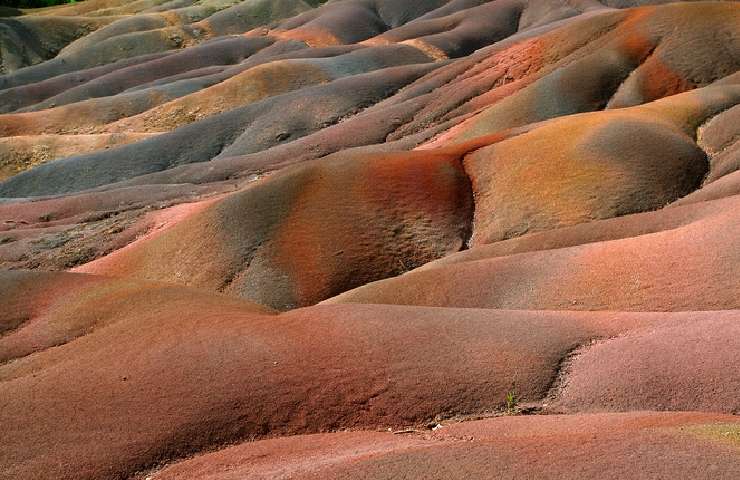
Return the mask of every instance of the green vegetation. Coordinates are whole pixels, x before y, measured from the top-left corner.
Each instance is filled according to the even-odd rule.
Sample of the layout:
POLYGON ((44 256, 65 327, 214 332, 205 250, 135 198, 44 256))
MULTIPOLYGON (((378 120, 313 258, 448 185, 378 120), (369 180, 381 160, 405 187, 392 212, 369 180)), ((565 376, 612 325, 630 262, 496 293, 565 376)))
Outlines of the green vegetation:
POLYGON ((708 425, 700 425, 681 429, 702 439, 724 443, 735 447, 740 448, 740 426, 736 424, 710 424, 708 425))
POLYGON ((17 8, 35 8, 46 7, 64 4, 69 3, 76 3, 76 0, 0 0, 0 6, 10 7, 17 8))
POLYGON ((515 385, 512 385, 512 389, 507 393, 505 398, 506 402, 506 413, 509 415, 514 415, 518 413, 518 399, 515 390, 515 385))

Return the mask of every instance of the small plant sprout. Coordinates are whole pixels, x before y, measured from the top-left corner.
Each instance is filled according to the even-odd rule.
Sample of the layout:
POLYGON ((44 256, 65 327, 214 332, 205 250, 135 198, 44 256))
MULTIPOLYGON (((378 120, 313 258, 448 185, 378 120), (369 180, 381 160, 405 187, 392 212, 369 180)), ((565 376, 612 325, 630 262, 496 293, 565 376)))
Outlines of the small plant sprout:
POLYGON ((505 398, 506 404, 506 415, 516 415, 518 412, 518 400, 516 392, 516 388, 515 383, 512 383, 511 389, 507 393, 505 398))

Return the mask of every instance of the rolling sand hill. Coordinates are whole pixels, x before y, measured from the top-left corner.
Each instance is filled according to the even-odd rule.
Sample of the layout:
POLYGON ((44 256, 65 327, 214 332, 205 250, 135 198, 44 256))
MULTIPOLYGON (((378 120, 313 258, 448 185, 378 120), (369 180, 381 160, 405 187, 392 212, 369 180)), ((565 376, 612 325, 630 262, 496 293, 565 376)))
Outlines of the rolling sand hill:
POLYGON ((0 9, 0 479, 164 480, 309 479, 738 479, 740 470, 740 2, 637 0, 88 0, 39 10, 0 9))

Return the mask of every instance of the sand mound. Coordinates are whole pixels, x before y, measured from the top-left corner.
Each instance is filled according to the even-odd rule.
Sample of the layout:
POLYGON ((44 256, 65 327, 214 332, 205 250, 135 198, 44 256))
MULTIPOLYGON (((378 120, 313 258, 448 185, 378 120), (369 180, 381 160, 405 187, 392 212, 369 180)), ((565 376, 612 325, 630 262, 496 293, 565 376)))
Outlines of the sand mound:
POLYGON ((740 2, 629 0, 87 0, 38 10, 0 10, 0 479, 100 480, 282 478, 474 478, 737 478, 738 455, 740 275, 740 40, 740 2))

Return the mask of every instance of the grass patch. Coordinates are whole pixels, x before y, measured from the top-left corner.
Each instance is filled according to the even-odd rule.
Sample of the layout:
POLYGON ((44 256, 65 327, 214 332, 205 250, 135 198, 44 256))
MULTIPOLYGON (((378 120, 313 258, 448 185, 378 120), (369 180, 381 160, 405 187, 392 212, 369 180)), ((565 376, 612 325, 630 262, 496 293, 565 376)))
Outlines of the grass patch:
POLYGON ((740 448, 740 424, 711 424, 707 425, 694 426, 682 429, 682 430, 691 434, 701 439, 720 442, 721 443, 728 444, 735 447, 740 448))

